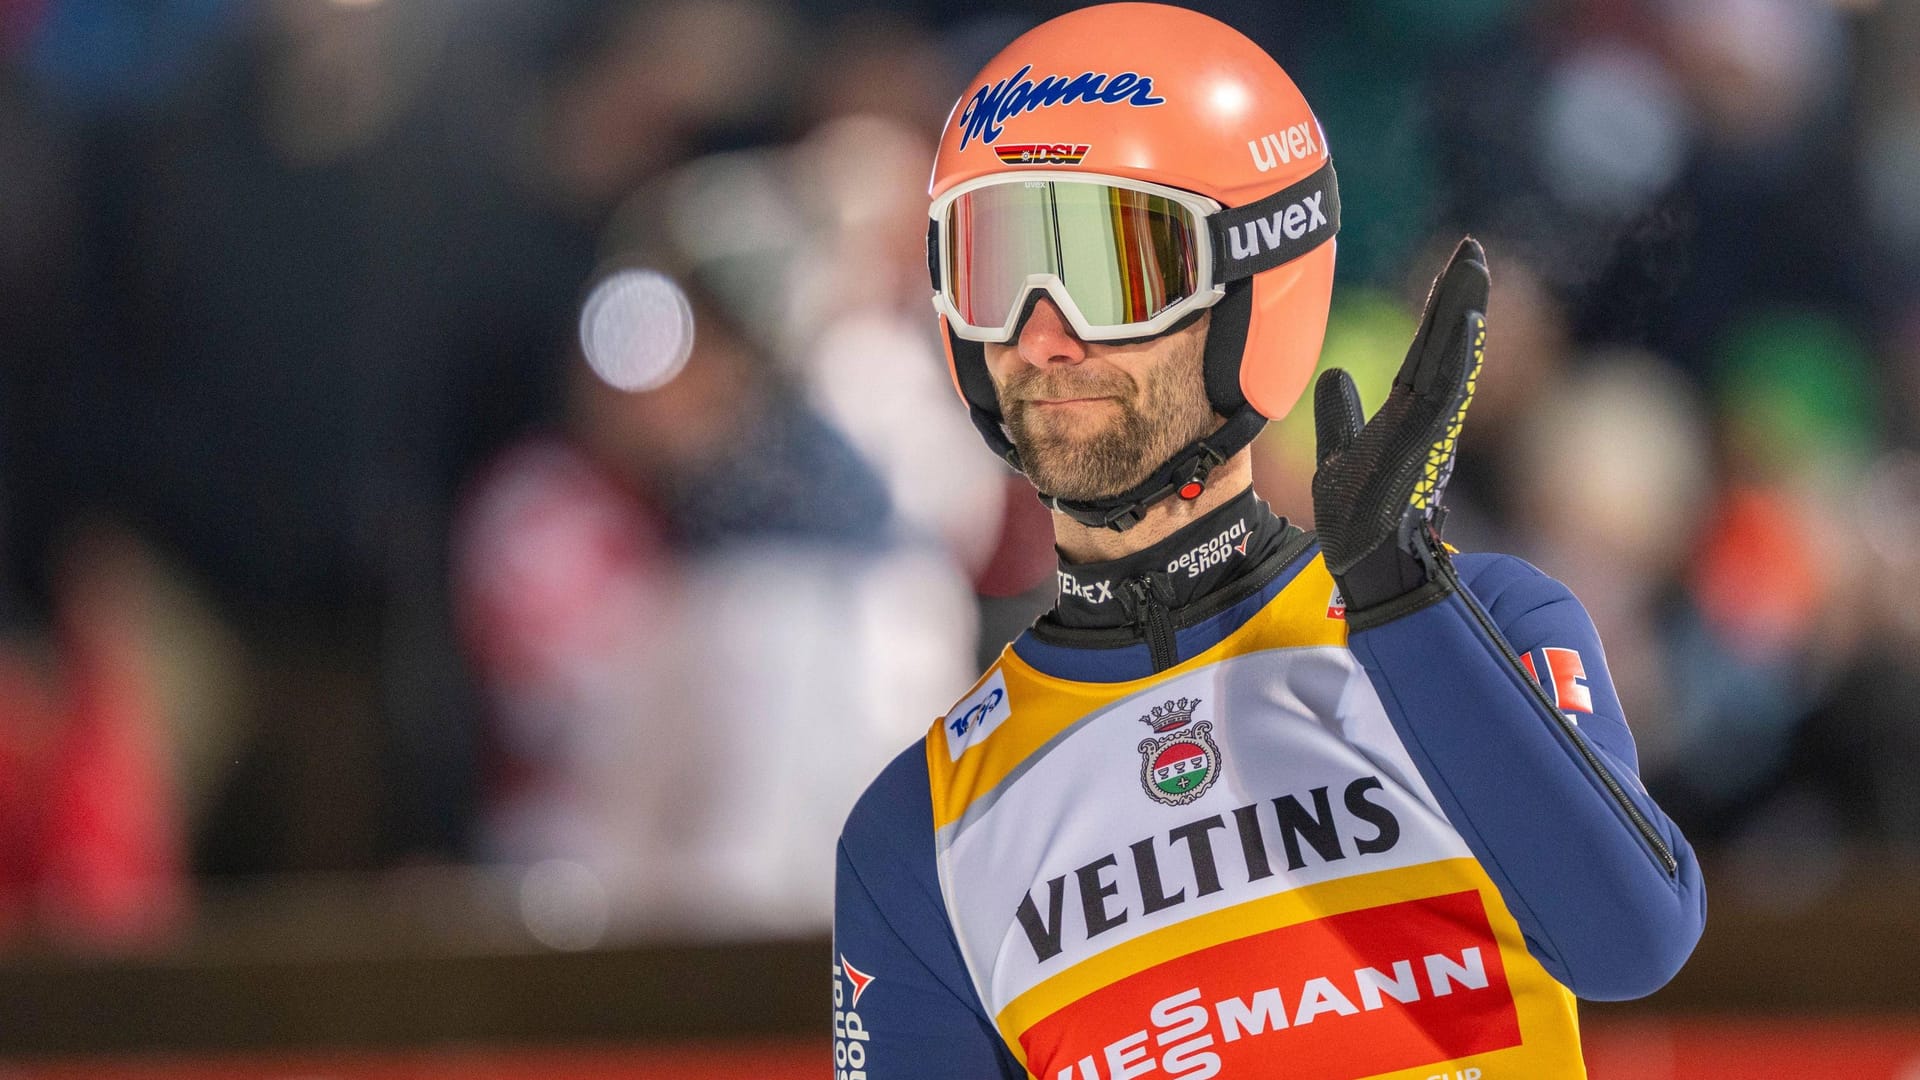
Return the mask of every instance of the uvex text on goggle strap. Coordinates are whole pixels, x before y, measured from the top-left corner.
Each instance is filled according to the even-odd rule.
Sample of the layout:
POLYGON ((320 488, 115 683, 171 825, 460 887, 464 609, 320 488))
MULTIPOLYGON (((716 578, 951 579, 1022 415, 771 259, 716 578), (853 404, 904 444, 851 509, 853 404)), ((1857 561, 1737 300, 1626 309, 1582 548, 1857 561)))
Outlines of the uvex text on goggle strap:
POLYGON ((1330 161, 1305 179, 1255 202, 1231 209, 1191 192, 1125 178, 1093 174, 999 174, 960 184, 931 204, 928 248, 934 305, 956 337, 975 342, 1012 341, 1037 289, 1049 296, 1081 340, 1111 342, 1153 337, 1222 299, 1227 284, 1288 262, 1331 240, 1339 229, 1340 207, 1335 173, 1330 161))

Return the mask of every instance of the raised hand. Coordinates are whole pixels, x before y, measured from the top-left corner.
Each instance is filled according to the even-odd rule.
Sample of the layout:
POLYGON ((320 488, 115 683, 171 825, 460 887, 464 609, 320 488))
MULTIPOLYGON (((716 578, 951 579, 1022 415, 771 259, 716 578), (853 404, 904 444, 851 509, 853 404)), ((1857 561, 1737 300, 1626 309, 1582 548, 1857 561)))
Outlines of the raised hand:
POLYGON ((1317 469, 1312 485, 1316 527, 1327 567, 1341 587, 1351 617, 1436 583, 1436 563, 1445 558, 1439 535, 1443 515, 1441 499, 1457 458, 1457 440, 1484 361, 1490 280, 1481 244, 1465 237, 1432 287, 1420 325, 1385 403, 1370 420, 1365 419, 1351 377, 1343 369, 1330 369, 1319 378, 1315 391, 1317 469))

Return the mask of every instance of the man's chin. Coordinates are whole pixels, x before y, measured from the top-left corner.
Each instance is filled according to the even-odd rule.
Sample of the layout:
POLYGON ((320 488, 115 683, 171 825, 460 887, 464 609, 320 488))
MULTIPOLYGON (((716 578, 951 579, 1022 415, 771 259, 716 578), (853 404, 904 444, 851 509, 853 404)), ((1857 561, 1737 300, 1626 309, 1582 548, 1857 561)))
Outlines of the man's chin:
MULTIPOLYGON (((1071 464, 1055 460, 1056 467, 1039 466, 1028 468, 1029 477, 1039 490, 1052 497, 1083 502, 1111 498, 1130 490, 1146 479, 1145 475, 1120 475, 1109 469, 1090 464, 1071 464)), ((1030 462, 1035 459, 1023 452, 1022 459, 1030 462)), ((1043 453, 1037 460, 1047 462, 1047 456, 1043 453)))
POLYGON ((1131 488, 1119 488, 1110 490, 1102 489, 1097 492, 1093 490, 1057 490, 1036 484, 1036 489, 1052 498, 1069 502, 1082 503, 1093 503, 1111 499, 1131 488))
POLYGON ((1044 411, 1030 407, 1022 418, 1015 442, 1028 474, 1038 489, 1053 497, 1078 501, 1091 501, 1113 497, 1133 489, 1153 471, 1144 460, 1148 453, 1144 441, 1122 415, 1114 416, 1110 400, 1082 406, 1049 407, 1044 411))

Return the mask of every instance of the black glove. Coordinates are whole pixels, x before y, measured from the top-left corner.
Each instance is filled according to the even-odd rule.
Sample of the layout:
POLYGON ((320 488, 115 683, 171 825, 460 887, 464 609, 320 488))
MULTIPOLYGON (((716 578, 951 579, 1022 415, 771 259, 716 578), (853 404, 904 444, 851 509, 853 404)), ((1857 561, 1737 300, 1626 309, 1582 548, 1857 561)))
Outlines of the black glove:
POLYGON ((1316 384, 1317 470, 1312 483, 1316 527, 1325 562, 1343 593, 1351 629, 1364 629, 1425 606, 1452 591, 1455 579, 1439 534, 1443 516, 1440 500, 1456 459, 1457 440, 1483 361, 1490 282, 1482 246, 1470 237, 1463 239, 1429 293, 1423 319, 1384 405, 1366 422, 1351 377, 1338 367, 1324 372, 1316 384))

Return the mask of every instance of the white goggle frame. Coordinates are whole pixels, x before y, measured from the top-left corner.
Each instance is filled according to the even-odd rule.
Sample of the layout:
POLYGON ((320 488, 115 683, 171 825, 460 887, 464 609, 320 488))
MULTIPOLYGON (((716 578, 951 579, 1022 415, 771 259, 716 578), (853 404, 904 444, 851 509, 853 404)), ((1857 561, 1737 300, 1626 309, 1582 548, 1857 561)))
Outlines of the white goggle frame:
POLYGON ((1225 285, 1213 282, 1213 240, 1207 219, 1223 208, 1217 201, 1182 189, 1106 174, 1051 171, 1015 172, 990 174, 955 186, 933 201, 928 212, 937 238, 938 269, 941 285, 932 295, 933 306, 956 336, 967 341, 1001 343, 1013 341, 1036 288, 1051 298, 1078 338, 1094 343, 1155 337, 1197 311, 1216 305, 1225 295, 1225 285), (1186 208, 1195 218, 1196 285, 1194 291, 1148 320, 1109 326, 1090 325, 1057 273, 1030 274, 1010 305, 1004 324, 983 327, 967 322, 950 299, 948 210, 960 196, 988 187, 1037 181, 1052 184, 1085 184, 1119 188, 1165 198, 1186 208))

